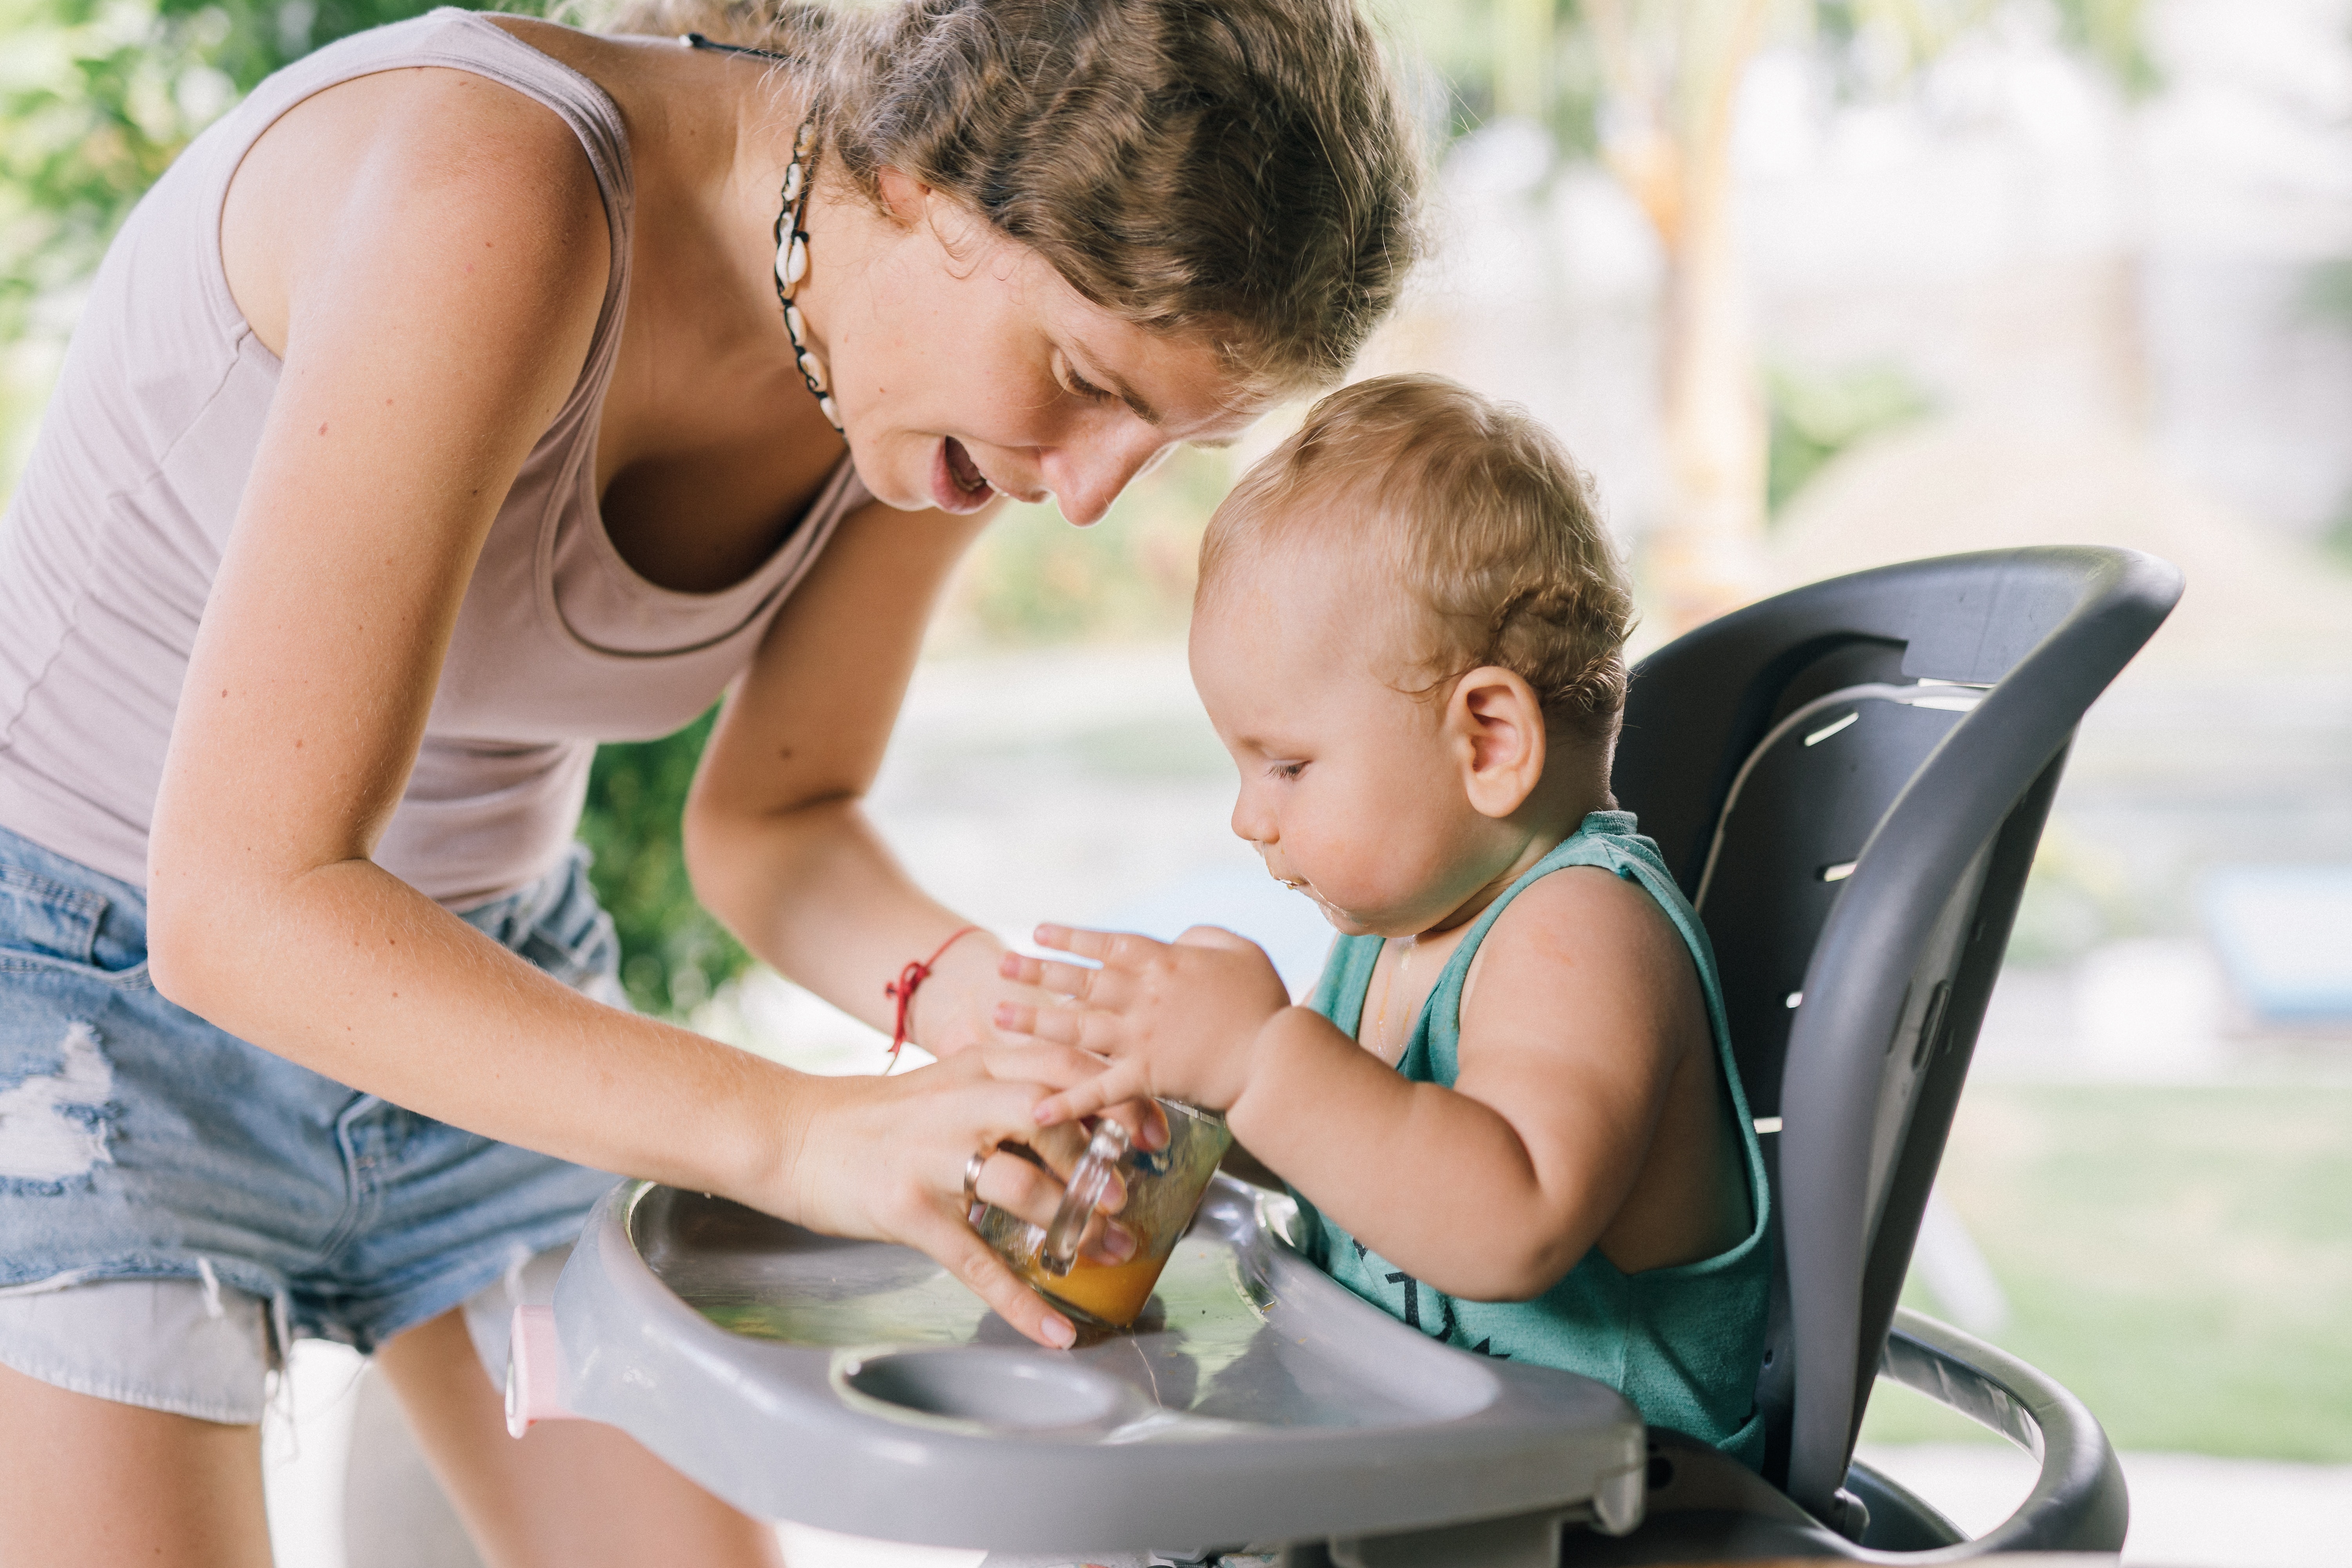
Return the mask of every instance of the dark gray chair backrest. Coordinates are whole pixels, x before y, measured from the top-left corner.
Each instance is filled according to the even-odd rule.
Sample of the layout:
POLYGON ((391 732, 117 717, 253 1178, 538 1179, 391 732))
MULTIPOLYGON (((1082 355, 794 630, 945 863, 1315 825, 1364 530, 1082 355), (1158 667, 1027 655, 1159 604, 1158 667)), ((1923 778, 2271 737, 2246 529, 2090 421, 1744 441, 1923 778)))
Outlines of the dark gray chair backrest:
POLYGON ((2182 584, 2170 563, 2129 551, 2053 546, 1911 562, 1810 585, 1722 617, 1658 651, 1634 671, 1612 783, 1701 910, 1721 964, 1734 1046, 1755 1117, 1782 1121, 1766 1142, 1780 1246, 1769 1360, 1758 1392, 1772 1443, 1766 1475, 1826 1523, 1850 1524, 1842 1485, 1970 1055, 2066 749, 2082 713, 2169 614, 2182 584))

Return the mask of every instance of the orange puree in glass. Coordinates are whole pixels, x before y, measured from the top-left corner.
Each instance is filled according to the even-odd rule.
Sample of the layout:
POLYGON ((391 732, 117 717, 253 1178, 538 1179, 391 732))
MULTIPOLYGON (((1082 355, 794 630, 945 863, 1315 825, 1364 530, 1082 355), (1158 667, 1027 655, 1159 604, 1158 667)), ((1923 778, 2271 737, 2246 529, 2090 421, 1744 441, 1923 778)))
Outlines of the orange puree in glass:
POLYGON ((1167 1258, 1139 1258, 1116 1265, 1097 1265, 1081 1257, 1070 1273, 1057 1279, 1036 1272, 1032 1278, 1047 1294, 1107 1323, 1122 1327, 1130 1323, 1144 1309, 1167 1258))

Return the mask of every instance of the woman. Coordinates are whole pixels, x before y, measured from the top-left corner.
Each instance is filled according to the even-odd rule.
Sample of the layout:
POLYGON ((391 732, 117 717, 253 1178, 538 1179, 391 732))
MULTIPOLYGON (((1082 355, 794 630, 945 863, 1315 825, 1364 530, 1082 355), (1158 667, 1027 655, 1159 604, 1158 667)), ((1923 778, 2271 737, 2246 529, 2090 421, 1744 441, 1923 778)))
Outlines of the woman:
POLYGON ((1374 44, 1343 0, 922 0, 864 20, 739 6, 641 16, 626 37, 446 11, 343 41, 280 73, 189 150, 131 219, 105 264, 0 545, 0 1532, 8 1561, 263 1561, 257 1426, 264 1370, 304 1332, 373 1349, 493 1562, 768 1562, 769 1537, 608 1429, 570 1426, 508 1443, 458 1307, 530 1255, 564 1242, 614 1171, 721 1194, 818 1228, 923 1247, 1032 1339, 1066 1344, 1071 1331, 961 1224, 967 1193, 1042 1215, 1052 1184, 1021 1161, 974 1155, 1033 1124, 1019 1054, 988 1047, 997 949, 904 876, 860 813, 932 602, 998 495, 1055 499, 1082 525, 1174 442, 1230 440, 1272 397, 1334 379, 1395 294, 1407 257, 1414 163, 1374 44), (888 1079, 813 1080, 608 1005, 613 944, 569 845, 593 742, 672 730, 728 690, 688 812, 687 847, 700 895, 762 959, 873 1023, 895 1021, 885 982, 929 958, 911 1030, 940 1064, 888 1079), (782 57, 679 43, 688 27, 782 57))

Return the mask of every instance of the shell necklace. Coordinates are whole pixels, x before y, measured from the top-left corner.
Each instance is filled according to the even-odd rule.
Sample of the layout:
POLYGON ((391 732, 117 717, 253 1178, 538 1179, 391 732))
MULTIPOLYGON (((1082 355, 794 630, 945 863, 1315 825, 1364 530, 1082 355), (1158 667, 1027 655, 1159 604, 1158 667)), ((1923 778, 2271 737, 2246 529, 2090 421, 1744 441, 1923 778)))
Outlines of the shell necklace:
MULTIPOLYGON (((784 173, 773 233, 775 250, 773 268, 776 293, 799 369, 824 417, 837 432, 845 434, 824 363, 804 344, 805 322, 793 299, 808 270, 810 237, 803 226, 818 153, 816 112, 813 110, 795 131, 793 156, 784 173)), ((792 58, 771 51, 715 42, 696 32, 681 35, 680 42, 689 48, 751 56, 790 63, 792 58)))

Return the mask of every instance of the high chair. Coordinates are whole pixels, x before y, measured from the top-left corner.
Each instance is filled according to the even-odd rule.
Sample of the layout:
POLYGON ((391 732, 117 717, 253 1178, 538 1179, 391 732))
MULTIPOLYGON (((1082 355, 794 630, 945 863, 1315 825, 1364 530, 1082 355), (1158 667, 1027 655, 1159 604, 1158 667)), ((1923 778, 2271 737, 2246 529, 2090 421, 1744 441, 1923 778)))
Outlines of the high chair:
MULTIPOLYGON (((1787 593, 1705 626, 1644 660, 1632 686, 1612 783, 1701 911, 1717 954, 1736 1058, 1765 1146, 1781 1246, 1767 1363, 1758 1394, 1772 1440, 1764 1473, 1796 1512, 1707 1454, 1668 1452, 1648 1502, 1653 1523, 1625 1546, 1655 1552, 1672 1541, 1728 1555, 1937 1550, 1932 1561, 1993 1551, 2116 1550, 2128 1513, 2120 1472, 2100 1428, 2077 1400, 2032 1367, 1897 1304, 1913 1245, 2037 842, 2080 716, 2166 617, 2182 589, 2179 572, 2157 558, 2113 549, 2039 548, 1948 557, 1868 571, 1787 593), (1972 1543, 1927 1504, 1850 1458, 1875 1374, 1905 1384, 2011 1439, 2042 1461, 2033 1492, 2008 1521, 1972 1543)), ((1591 1551, 1578 1561, 1627 1561, 1625 1552, 1591 1551)))
POLYGON ((2001 1551, 2115 1551, 2127 1519, 2122 1477, 2101 1428, 2076 1399, 2031 1367, 1895 1302, 2033 850, 2078 719, 2168 613, 2182 586, 2170 564, 2126 551, 2048 547, 1914 562, 1807 586, 1723 617, 1657 652, 1635 671, 1612 783, 1703 914, 1719 959, 1737 1057, 1767 1152, 1780 1259, 1759 1402, 1771 1439, 1763 1475, 1641 1420, 1615 1392, 1569 1373, 1454 1352, 1352 1296, 1282 1245, 1287 1199, 1220 1177, 1136 1331, 1052 1353, 1022 1342, 927 1258, 902 1248, 826 1239, 713 1199, 627 1183, 596 1211, 548 1308, 518 1313, 509 1395, 510 1426, 572 1414, 619 1424, 718 1494, 753 1512, 871 1537, 998 1550, 1001 1561, 1234 1561, 1359 1568, 1508 1568, 1801 1556, 1931 1563, 2001 1551), (1851 1458, 1870 1387, 1880 1375, 1906 1384, 2022 1446, 2041 1461, 2032 1494, 2005 1523, 1970 1542, 1929 1505, 1851 1458))

